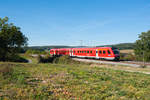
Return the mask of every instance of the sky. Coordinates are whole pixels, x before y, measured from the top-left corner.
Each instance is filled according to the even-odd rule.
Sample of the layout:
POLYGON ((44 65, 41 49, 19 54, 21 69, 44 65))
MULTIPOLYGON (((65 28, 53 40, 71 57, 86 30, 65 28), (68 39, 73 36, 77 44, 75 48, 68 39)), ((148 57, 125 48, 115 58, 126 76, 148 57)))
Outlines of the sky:
POLYGON ((0 0, 0 18, 4 18, 5 16, 9 17, 9 22, 11 22, 15 25, 21 28, 21 31, 27 36, 29 40, 28 42, 29 46, 35 46, 56 45, 64 45, 77 46, 81 45, 92 46, 101 45, 114 44, 123 43, 134 42, 138 39, 138 35, 142 32, 146 32, 146 31, 150 30, 150 0, 0 0))

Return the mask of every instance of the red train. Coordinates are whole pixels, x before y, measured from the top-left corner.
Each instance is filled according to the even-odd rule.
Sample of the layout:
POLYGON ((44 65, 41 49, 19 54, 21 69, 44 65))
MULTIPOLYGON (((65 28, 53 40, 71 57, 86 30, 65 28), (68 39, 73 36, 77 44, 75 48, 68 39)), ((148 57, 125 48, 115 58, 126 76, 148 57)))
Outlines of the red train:
POLYGON ((57 56, 62 55, 68 55, 72 57, 76 57, 89 58, 103 59, 110 60, 119 60, 120 56, 119 50, 115 48, 109 47, 97 47, 93 48, 68 48, 52 49, 50 50, 50 54, 53 55, 59 55, 57 56))

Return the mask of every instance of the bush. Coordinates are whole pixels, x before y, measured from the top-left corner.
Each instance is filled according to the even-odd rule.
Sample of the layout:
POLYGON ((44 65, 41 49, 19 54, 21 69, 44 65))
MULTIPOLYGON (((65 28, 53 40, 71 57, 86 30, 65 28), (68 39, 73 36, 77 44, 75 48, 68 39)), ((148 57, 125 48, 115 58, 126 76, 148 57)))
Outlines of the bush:
POLYGON ((66 55, 64 56, 56 57, 53 61, 53 63, 60 64, 83 64, 83 61, 82 63, 78 61, 72 60, 70 56, 66 55))
POLYGON ((49 63, 62 64, 75 64, 73 63, 79 64, 80 62, 72 60, 70 56, 64 55, 66 56, 58 56, 60 57, 56 56, 51 57, 53 56, 49 56, 43 57, 39 55, 38 58, 38 62, 41 63, 49 63))
POLYGON ((54 63, 67 64, 72 63, 73 62, 71 58, 68 56, 61 56, 56 58, 55 58, 53 62, 54 63))
POLYGON ((136 59, 135 55, 130 53, 130 54, 121 53, 120 56, 120 60, 131 61, 136 60, 136 59))
POLYGON ((44 57, 43 58, 40 54, 38 57, 38 63, 52 63, 53 61, 56 57, 52 57, 48 55, 44 57))

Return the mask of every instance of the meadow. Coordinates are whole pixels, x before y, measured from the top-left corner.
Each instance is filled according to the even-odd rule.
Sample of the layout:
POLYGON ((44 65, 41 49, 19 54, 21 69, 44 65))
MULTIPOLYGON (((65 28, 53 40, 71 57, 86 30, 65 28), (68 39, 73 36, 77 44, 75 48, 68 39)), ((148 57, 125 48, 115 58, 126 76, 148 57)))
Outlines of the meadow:
POLYGON ((102 67, 97 67, 96 65, 84 64, 56 64, 48 63, 42 64, 34 63, 30 64, 22 63, 15 63, 1 62, 0 65, 0 100, 10 100, 8 99, 15 100, 21 99, 24 100, 48 100, 46 99, 53 100, 149 100, 150 98, 150 75, 140 73, 136 72, 130 72, 118 70, 111 69, 109 65, 98 65, 102 67))

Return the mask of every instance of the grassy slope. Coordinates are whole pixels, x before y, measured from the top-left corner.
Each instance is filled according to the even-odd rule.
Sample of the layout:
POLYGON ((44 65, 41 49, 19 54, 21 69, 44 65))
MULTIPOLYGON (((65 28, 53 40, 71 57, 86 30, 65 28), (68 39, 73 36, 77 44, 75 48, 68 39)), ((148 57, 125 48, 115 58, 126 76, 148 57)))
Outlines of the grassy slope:
POLYGON ((0 77, 0 98, 2 99, 6 98, 11 99, 35 99, 33 100, 42 99, 55 99, 53 100, 62 99, 76 99, 81 100, 85 99, 85 100, 89 99, 96 100, 104 99, 111 100, 128 100, 132 98, 132 100, 146 100, 150 99, 150 76, 148 75, 137 73, 133 73, 121 71, 117 71, 112 69, 102 68, 86 65, 73 65, 51 64, 26 64, 6 63, 0 63, 1 68, 8 66, 8 67, 12 67, 14 71, 9 75, 6 74, 5 76, 1 74, 0 77))

